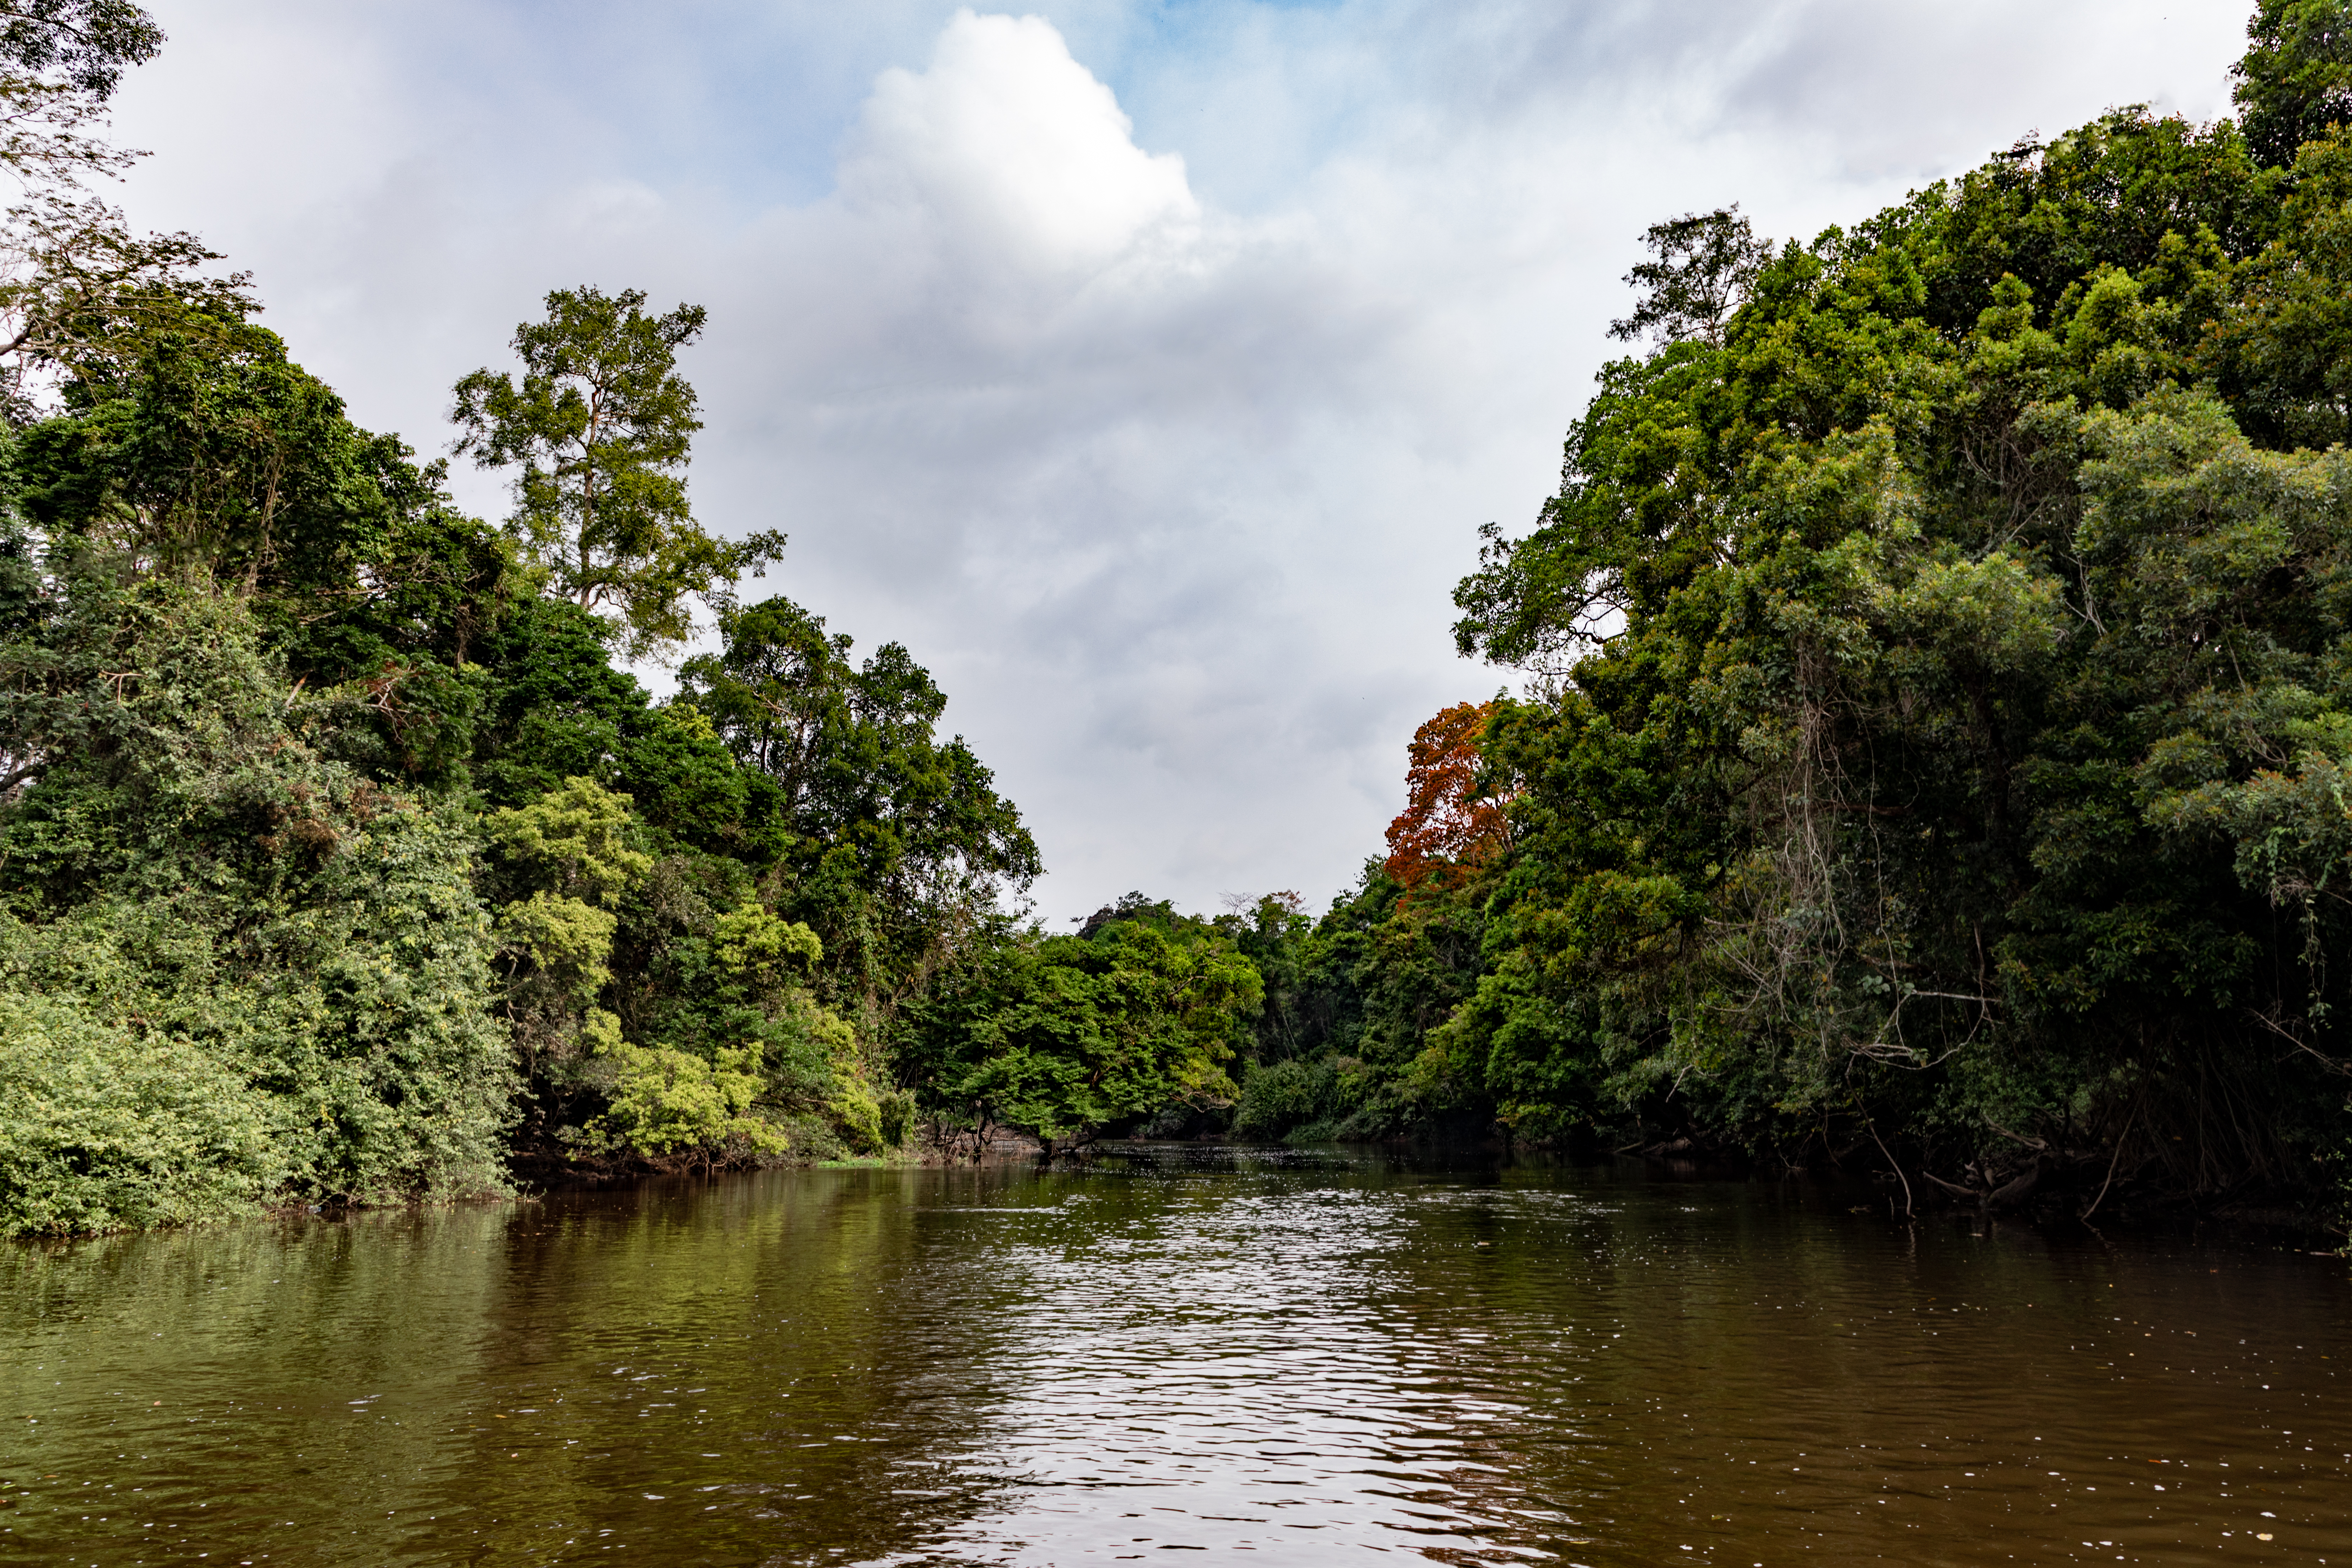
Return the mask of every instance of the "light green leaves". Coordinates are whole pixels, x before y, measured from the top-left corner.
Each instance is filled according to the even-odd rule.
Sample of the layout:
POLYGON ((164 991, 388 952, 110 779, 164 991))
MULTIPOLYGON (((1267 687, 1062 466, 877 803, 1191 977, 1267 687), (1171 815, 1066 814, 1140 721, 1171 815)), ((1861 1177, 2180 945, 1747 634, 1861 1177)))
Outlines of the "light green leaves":
POLYGON ((709 1058, 666 1047, 640 1047, 614 1040, 599 1052, 617 1071, 609 1110, 588 1128, 591 1134, 652 1156, 687 1149, 719 1151, 731 1143, 761 1152, 782 1152, 786 1139, 765 1121, 749 1113, 762 1089, 760 1047, 719 1048, 709 1058))
POLYGON ((618 921, 611 912, 566 896, 551 894, 542 889, 533 892, 527 900, 508 905, 499 912, 496 928, 500 948, 527 956, 535 968, 580 1005, 592 1002, 612 978, 607 965, 618 921))
POLYGON ((753 902, 719 916, 714 937, 713 953, 723 973, 760 990, 775 988, 798 965, 812 969, 823 959, 823 943, 804 923, 785 921, 753 902))
POLYGON ((182 1036, 142 1032, 104 1021, 81 1002, 0 988, 0 1236, 87 1232, 194 1221, 249 1210, 294 1173, 280 1132, 289 1107, 255 1086, 245 1070, 182 1036))
POLYGON ((589 778, 576 776, 527 805, 492 813, 483 823, 489 844, 524 865, 551 889, 611 906, 626 889, 651 871, 652 858, 628 846, 625 835, 632 804, 628 796, 607 791, 589 778))
POLYGON ((496 939, 507 970, 503 1005, 527 1063, 551 1052, 567 1060, 593 1050, 606 1018, 594 1005, 612 981, 610 963, 622 897, 651 873, 654 859, 627 842, 633 825, 629 797, 605 790, 590 779, 575 776, 526 805, 493 813, 482 824, 488 846, 503 862, 499 881, 509 896, 496 915, 496 939))

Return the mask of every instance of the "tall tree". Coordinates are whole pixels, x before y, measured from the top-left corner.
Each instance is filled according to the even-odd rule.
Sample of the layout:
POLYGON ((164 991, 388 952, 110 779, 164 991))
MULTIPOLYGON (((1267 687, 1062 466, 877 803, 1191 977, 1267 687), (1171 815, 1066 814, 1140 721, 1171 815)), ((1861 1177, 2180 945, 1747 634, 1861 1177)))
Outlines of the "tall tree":
POLYGON ((1734 205, 1704 214, 1688 214, 1650 226, 1643 238, 1654 259, 1635 265, 1623 280, 1643 292, 1633 315, 1612 324, 1611 335, 1625 341, 1654 333, 1665 342, 1697 340, 1720 347, 1722 325, 1772 254, 1771 243, 1756 238, 1750 223, 1734 205))
POLYGON ((152 16, 131 0, 0 0, 0 62, 101 102, 113 92, 125 68, 146 61, 159 51, 165 37, 152 16))
POLYGON ((961 736, 941 740, 937 730, 948 699, 902 645, 886 644, 859 665, 850 660, 851 641, 799 605, 782 598, 721 615, 724 650, 688 659, 680 668, 681 700, 703 713, 754 782, 754 808, 791 883, 782 905, 823 937, 840 996, 862 990, 869 1002, 919 972, 926 952, 1006 888, 1023 889, 1042 871, 1034 840, 961 736))
POLYGON ((2330 124, 2352 123, 2352 4, 2345 0, 2263 0, 2247 26, 2251 47, 2231 70, 2238 83, 2232 95, 2242 110, 2242 128, 2250 143, 2266 164, 2292 166, 2302 145, 2319 139, 2330 124))
POLYGON ((1496 703, 1449 706, 1419 728, 1409 748, 1408 804, 1386 830, 1390 852, 1384 869, 1411 894, 1432 883, 1441 889, 1458 886, 1508 845, 1508 822, 1504 804, 1481 789, 1482 741, 1496 703))
POLYGON ((546 571, 551 591, 612 620, 619 645, 631 658, 659 655, 682 646, 693 630, 689 596, 727 606, 735 579, 778 558, 785 536, 771 531, 734 542, 708 535, 691 516, 685 479, 693 433, 700 428, 695 391, 676 368, 676 352, 698 338, 707 319, 702 307, 683 304, 665 316, 647 315, 642 289, 607 295, 593 287, 550 292, 545 321, 520 324, 512 342, 524 375, 478 370, 457 383, 455 420, 462 432, 454 448, 486 468, 520 467, 509 529, 528 557, 546 571))

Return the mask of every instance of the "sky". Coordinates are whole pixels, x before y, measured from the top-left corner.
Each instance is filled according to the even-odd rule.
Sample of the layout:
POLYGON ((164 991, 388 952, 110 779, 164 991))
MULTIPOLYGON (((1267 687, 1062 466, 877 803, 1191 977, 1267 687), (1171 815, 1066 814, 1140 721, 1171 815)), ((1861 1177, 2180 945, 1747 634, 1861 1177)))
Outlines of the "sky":
MULTIPOLYGON (((1058 923, 1134 889, 1208 913, 1231 898, 1290 889, 1318 907, 1353 881, 1402 802, 1406 743, 1438 709, 1517 686, 1516 674, 1454 656, 1451 594, 1489 520, 1522 533, 1558 483, 1563 432, 1585 404, 1647 224, 1737 201, 1767 235, 1811 238, 2012 143, 2136 101, 2207 120, 2222 112, 2251 0, 1076 0, 1010 15, 920 0, 149 0, 171 41, 119 94, 117 137, 151 153, 121 197, 135 226, 195 231, 254 277, 270 324, 367 426, 444 454, 452 383, 477 366, 510 367, 506 342, 551 289, 589 284, 708 307, 709 332, 680 359, 704 405, 689 485, 698 520, 724 535, 782 528, 791 548, 745 595, 789 595, 870 650, 902 642, 949 693, 948 714, 1032 826, 1046 865, 1035 912, 1058 923)), ((459 500, 493 521, 509 509, 500 477, 453 465, 459 500)))

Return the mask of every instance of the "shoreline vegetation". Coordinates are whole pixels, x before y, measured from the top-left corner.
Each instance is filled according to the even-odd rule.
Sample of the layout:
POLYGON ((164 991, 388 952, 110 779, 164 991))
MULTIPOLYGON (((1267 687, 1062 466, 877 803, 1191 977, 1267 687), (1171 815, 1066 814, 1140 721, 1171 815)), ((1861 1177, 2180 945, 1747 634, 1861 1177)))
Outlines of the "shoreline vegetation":
POLYGON ((2106 1218, 2179 1212, 2343 1230, 2352 1194, 2352 0, 2262 0, 2237 73, 2239 117, 2200 125, 2126 105, 1804 242, 1767 239, 1735 205, 1654 226, 1619 339, 1531 532, 1488 531, 1478 571, 1454 587, 1458 646, 1521 686, 1433 716, 1409 748, 1406 805, 1357 883, 1319 912, 1281 892, 1203 918, 1134 892, 1060 933, 1026 917, 1038 847, 906 647, 858 645, 799 604, 743 586, 789 559, 784 535, 708 532, 686 487, 698 405, 677 359, 717 322, 592 286, 554 289, 496 366, 455 380, 453 455, 508 477, 514 510, 494 523, 456 509, 443 462, 368 430, 261 325, 249 283, 191 235, 136 236, 96 192, 131 159, 100 138, 109 97, 165 40, 131 0, 34 0, 0 9, 1 156, 21 184, 0 281, 0 1235, 74 1235, 296 1207, 429 1200, 644 1171, 977 1155, 1001 1131, 1054 1160, 1125 1136, 1304 1142, 1449 1139, 1875 1177, 1897 1206, 2106 1218), (683 655, 699 605, 720 634, 656 703, 625 667, 683 655))

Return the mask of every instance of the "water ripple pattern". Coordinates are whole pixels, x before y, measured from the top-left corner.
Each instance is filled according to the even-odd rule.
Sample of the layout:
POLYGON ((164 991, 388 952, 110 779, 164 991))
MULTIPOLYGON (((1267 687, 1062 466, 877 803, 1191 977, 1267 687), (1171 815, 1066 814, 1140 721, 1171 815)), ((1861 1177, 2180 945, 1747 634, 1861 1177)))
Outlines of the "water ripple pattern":
POLYGON ((2343 1261, 2260 1242, 1993 1226, 1962 1217, 1899 1224, 1873 1191, 1668 1176, 1630 1166, 1417 1163, 1350 1153, 1171 1147, 1125 1150, 1082 1170, 793 1171, 484 1207, 14 1247, 0 1256, 0 1563, 884 1564, 908 1567, 1208 1561, 1787 1564, 2352 1561, 2352 1425, 2341 1395, 2351 1295, 2343 1261))

